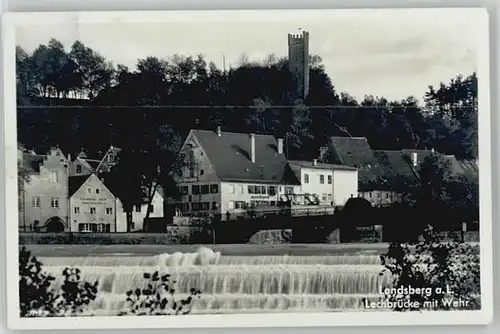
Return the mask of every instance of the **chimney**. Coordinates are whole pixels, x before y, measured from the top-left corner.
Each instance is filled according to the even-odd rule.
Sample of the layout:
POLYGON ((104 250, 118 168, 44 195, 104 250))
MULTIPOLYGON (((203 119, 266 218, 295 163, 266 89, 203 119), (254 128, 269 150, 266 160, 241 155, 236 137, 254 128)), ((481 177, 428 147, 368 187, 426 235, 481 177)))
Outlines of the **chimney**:
POLYGON ((221 126, 217 126, 217 136, 219 136, 220 138, 221 134, 221 126))
POLYGON ((69 153, 67 158, 68 162, 71 162, 71 153, 70 155, 69 153))
POLYGON ((313 159, 313 166, 317 166, 317 159, 313 159))
POLYGON ((283 154, 283 138, 278 138, 278 154, 283 154))
POLYGON ((252 133, 250 135, 250 155, 252 163, 255 163, 255 135, 256 134, 252 133))
POLYGON ((416 152, 412 152, 412 163, 413 167, 417 167, 418 162, 417 158, 417 154, 416 152))

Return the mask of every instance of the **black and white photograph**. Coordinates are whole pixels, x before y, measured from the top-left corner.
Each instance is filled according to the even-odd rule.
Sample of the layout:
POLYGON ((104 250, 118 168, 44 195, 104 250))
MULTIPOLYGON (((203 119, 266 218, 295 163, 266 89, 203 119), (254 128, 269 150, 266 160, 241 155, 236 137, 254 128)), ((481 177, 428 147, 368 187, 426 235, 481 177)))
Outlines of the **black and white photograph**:
POLYGON ((82 328, 291 326, 465 323, 488 322, 492 313, 492 295, 488 19, 486 11, 470 8, 410 9, 202 11, 79 13, 26 13, 7 16, 11 44, 4 49, 6 80, 5 122, 7 174, 7 223, 9 318, 12 327, 36 329, 71 328, 77 316, 82 328))

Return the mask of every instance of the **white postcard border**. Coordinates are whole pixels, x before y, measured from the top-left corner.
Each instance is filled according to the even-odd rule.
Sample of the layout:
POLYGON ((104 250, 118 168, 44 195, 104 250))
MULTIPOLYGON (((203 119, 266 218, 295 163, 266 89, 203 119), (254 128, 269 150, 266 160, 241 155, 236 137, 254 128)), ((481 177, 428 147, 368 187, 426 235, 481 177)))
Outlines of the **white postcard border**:
MULTIPOLYGON (((6 224, 7 296, 8 324, 11 329, 105 329, 140 328, 219 328, 264 327, 309 327, 354 326, 421 325, 470 325, 491 323, 493 316, 492 203, 490 85, 490 60, 489 33, 478 35, 478 80, 480 177, 480 220, 481 299, 482 309, 477 311, 375 312, 290 313, 268 314, 238 314, 171 316, 164 317, 156 316, 146 317, 124 316, 50 318, 19 318, 18 269, 18 257, 17 166, 16 88, 15 84, 15 26, 20 23, 37 22, 67 22, 71 24, 78 22, 108 22, 118 20, 124 22, 140 22, 155 20, 195 20, 199 19, 235 22, 242 17, 247 20, 280 19, 309 15, 317 15, 318 19, 331 10, 309 10, 180 11, 158 12, 82 12, 52 13, 8 13, 3 17, 2 24, 4 84, 4 114, 6 190, 6 208, 11 208, 6 213, 6 222, 16 222, 16 224, 6 224)), ((484 30, 489 32, 489 17, 486 9, 472 8, 468 10, 481 11, 484 17, 481 24, 484 30)), ((432 8, 431 10, 452 10, 454 9, 432 8)), ((364 11, 361 9, 351 10, 343 9, 341 11, 364 11)), ((407 8, 398 10, 412 10, 407 8)))

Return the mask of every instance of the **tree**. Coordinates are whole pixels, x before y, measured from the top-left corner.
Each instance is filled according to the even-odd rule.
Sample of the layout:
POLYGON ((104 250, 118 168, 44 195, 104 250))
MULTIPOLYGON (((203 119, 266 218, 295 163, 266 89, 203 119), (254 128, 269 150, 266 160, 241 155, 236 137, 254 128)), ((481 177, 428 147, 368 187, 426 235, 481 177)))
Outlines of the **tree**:
POLYGON ((428 226, 422 233, 420 238, 413 242, 400 243, 400 242, 391 243, 387 252, 380 257, 385 268, 381 273, 382 276, 388 274, 391 279, 391 285, 381 289, 390 291, 384 295, 385 299, 394 305, 393 309, 397 311, 444 310, 468 309, 469 310, 480 309, 481 303, 479 295, 480 291, 480 270, 479 251, 476 246, 463 243, 457 241, 445 242, 432 227, 428 226), (410 287, 424 291, 420 294, 410 293, 395 293, 390 289, 403 289, 410 287), (460 299, 468 304, 456 307, 450 301, 460 299))

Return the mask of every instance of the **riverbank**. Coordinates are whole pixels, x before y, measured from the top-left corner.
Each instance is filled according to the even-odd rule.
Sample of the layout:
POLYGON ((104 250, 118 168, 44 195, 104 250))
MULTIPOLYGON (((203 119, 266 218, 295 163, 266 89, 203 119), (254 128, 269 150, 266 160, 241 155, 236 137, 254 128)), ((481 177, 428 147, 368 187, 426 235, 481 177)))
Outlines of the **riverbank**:
MULTIPOLYGON (((334 255, 366 254, 367 255, 379 255, 387 251, 388 243, 365 244, 357 243, 351 244, 281 244, 277 245, 243 244, 202 245, 227 256, 288 255, 295 256, 334 255)), ((201 245, 23 245, 32 252, 32 255, 40 257, 62 257, 97 256, 101 255, 112 256, 140 256, 179 252, 184 253, 189 253, 196 252, 201 245)))

